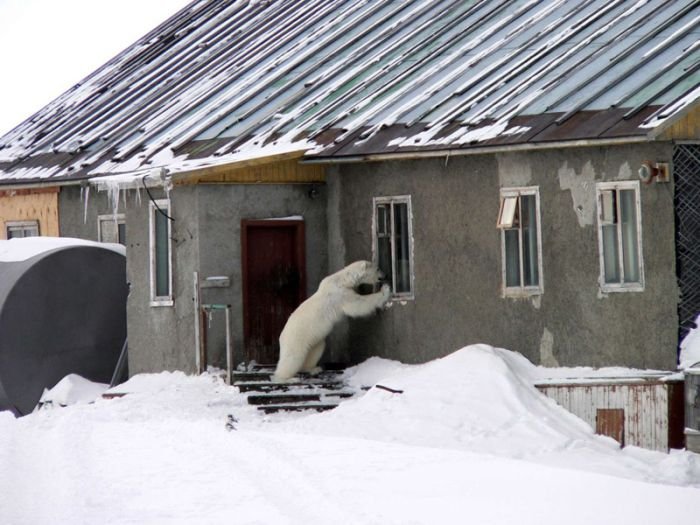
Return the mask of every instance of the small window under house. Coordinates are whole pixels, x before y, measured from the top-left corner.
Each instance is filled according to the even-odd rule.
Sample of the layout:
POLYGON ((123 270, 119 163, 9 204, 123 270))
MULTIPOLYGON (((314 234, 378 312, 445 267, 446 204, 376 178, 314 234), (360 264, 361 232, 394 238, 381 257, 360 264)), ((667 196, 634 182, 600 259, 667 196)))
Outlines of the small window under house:
POLYGON ((8 221, 6 224, 6 239, 32 237, 39 236, 39 221, 8 221))
POLYGON ((501 231, 503 287, 505 296, 532 295, 543 293, 542 278, 541 247, 541 237, 539 219, 539 197, 538 188, 505 189, 501 190, 500 205, 497 226, 501 231))
POLYGON ((641 224, 639 194, 639 183, 635 181, 612 183, 601 183, 597 185, 599 249, 600 257, 600 281, 601 289, 606 292, 623 291, 642 291, 644 287, 643 264, 641 242, 641 224))
POLYGON ((412 240, 411 207, 410 196, 382 197, 374 199, 374 232, 373 254, 375 263, 384 274, 392 289, 392 297, 399 299, 413 299, 413 259, 412 240))

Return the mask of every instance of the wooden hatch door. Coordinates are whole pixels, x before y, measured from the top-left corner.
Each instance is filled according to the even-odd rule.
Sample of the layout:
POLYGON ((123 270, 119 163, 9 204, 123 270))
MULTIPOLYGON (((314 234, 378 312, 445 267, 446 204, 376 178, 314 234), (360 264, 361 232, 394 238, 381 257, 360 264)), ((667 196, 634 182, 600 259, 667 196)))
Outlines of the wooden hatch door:
POLYGON ((625 432, 624 426, 625 418, 624 409, 596 409, 596 433, 610 437, 616 440, 622 448, 625 444, 624 436, 625 432))
POLYGON ((289 316, 304 299, 306 286, 305 263, 305 236, 303 220, 243 220, 241 230, 242 252, 243 302, 245 356, 249 363, 252 359, 261 364, 273 364, 277 362, 279 354, 279 336, 289 316))

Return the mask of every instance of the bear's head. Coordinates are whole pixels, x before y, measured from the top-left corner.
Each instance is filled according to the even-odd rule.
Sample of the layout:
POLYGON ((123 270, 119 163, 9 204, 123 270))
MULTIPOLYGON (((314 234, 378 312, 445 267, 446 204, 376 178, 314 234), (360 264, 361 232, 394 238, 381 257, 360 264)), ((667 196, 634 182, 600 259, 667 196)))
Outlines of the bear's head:
POLYGON ((380 282, 384 277, 383 272, 370 262, 361 260, 352 263, 336 274, 341 278, 342 286, 349 288, 355 288, 360 285, 365 284, 374 286, 380 282))

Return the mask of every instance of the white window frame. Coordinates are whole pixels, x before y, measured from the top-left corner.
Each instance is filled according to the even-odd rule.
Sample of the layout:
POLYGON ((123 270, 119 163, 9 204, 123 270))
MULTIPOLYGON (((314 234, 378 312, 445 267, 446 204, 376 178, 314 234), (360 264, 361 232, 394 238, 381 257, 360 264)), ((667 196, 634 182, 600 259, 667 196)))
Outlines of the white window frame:
MULTIPOLYGON (((644 291, 645 287, 643 252, 640 181, 617 181, 615 182, 602 182, 596 184, 597 223, 598 235, 599 269, 599 285, 602 292, 639 292, 644 291), (639 282, 624 283, 623 255, 621 225, 618 220, 617 246, 619 258, 618 262, 620 266, 620 275, 623 282, 617 283, 605 283, 605 274, 604 246, 603 231, 603 214, 602 192, 625 190, 634 190, 635 194, 638 261, 639 282)), ((618 218, 620 213, 619 206, 619 197, 616 201, 618 206, 617 213, 618 218)))
POLYGON ((166 296, 156 296, 156 250, 155 213, 159 213, 158 208, 170 216, 170 201, 167 199, 161 199, 149 202, 149 245, 150 267, 150 306, 156 307, 165 306, 173 306, 173 281, 172 248, 172 226, 168 218, 168 285, 169 294, 166 296))
POLYGON ((392 257, 392 287, 391 300, 401 301, 414 300, 415 296, 415 266, 413 232, 413 218, 411 200, 411 195, 400 195, 398 196, 390 196, 374 197, 372 203, 373 208, 372 215, 372 260, 375 265, 379 263, 378 259, 377 212, 378 205, 383 205, 387 204, 391 205, 391 219, 390 219, 392 231, 394 227, 394 204, 406 204, 407 207, 409 264, 410 268, 409 274, 410 292, 395 292, 393 288, 396 281, 396 267, 394 255, 395 251, 394 247, 395 241, 394 235, 390 235, 390 242, 392 257))
POLYGON ((108 222, 112 222, 116 223, 117 227, 117 243, 118 241, 118 225, 125 225, 125 214, 121 213, 117 214, 112 214, 98 215, 97 228, 98 242, 103 242, 103 232, 102 225, 108 222))
MULTIPOLYGON (((499 211, 497 222, 497 227, 500 231, 501 243, 501 271, 502 293, 503 297, 524 297, 544 294, 544 281, 542 247, 541 219, 540 195, 538 186, 529 186, 527 187, 500 188, 499 211), (519 207, 520 199, 524 195, 535 195, 535 209, 537 225, 536 229, 538 282, 537 286, 507 286, 506 265, 506 238, 505 231, 512 228, 512 220, 507 220, 503 217, 504 211, 509 203, 519 207)), ((523 278, 523 245, 521 236, 519 240, 520 255, 519 253, 521 283, 523 278)), ((519 225, 518 230, 522 230, 519 225)))
POLYGON ((5 231, 6 239, 10 239, 10 231, 14 229, 21 230, 31 229, 35 229, 36 233, 37 234, 32 236, 40 236, 40 225, 38 220, 27 220, 23 221, 5 221, 5 231))

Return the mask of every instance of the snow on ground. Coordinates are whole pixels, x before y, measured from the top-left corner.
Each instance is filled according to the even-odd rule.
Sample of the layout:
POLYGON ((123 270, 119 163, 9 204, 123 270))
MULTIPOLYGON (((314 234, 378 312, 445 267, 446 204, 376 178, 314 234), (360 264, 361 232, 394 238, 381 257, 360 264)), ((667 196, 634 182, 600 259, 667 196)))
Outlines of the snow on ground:
POLYGON ((45 389, 39 402, 40 405, 44 405, 49 404, 61 406, 66 406, 83 403, 90 403, 103 394, 109 387, 109 385, 90 381, 76 374, 70 374, 59 381, 52 389, 45 389))
POLYGON ((688 452, 658 453, 629 447, 621 451, 611 439, 595 436, 588 426, 537 392, 532 383, 547 372, 514 353, 476 344, 424 365, 405 365, 375 357, 345 373, 353 387, 380 384, 403 393, 373 388, 328 413, 263 416, 246 403, 246 397, 214 375, 194 377, 178 373, 139 375, 114 390, 131 393, 122 398, 41 411, 19 419, 0 412, 0 521, 13 524, 145 523, 330 524, 557 524, 693 522, 700 493, 700 456, 688 452), (236 430, 226 431, 225 424, 229 414, 236 416, 236 430))

